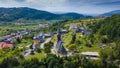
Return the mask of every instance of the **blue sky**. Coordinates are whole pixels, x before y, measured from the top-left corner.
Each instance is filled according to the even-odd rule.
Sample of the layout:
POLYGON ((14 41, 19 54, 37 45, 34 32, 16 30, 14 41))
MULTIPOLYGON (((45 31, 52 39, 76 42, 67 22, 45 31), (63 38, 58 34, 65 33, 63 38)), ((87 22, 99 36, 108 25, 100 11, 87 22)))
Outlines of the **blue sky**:
POLYGON ((120 0, 0 0, 0 7, 28 7, 37 9, 42 10, 43 10, 51 12, 63 13, 66 12, 75 12, 85 14, 100 14, 114 10, 120 10, 120 0))

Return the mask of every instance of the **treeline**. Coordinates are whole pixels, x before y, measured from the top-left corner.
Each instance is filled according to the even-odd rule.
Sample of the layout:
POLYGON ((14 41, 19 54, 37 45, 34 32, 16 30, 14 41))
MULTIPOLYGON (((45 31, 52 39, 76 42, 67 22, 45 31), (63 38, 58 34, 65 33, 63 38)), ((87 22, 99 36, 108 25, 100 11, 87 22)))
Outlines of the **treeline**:
POLYGON ((101 50, 100 54, 102 62, 103 60, 104 62, 104 64, 109 63, 115 63, 115 65, 120 65, 120 15, 113 15, 113 16, 105 18, 105 19, 97 23, 95 23, 94 27, 92 27, 93 32, 94 30, 95 35, 97 35, 97 37, 95 37, 100 39, 97 41, 101 41, 98 43, 101 43, 106 45, 110 48, 108 48, 101 50))
POLYGON ((75 19, 86 18, 90 18, 93 16, 85 16, 81 14, 73 13, 59 14, 55 14, 45 11, 38 10, 30 8, 24 7, 21 7, 17 8, 0 8, 0 21, 8 22, 13 21, 20 20, 18 19, 29 20, 64 20, 69 19, 67 20, 75 19))
POLYGON ((119 37, 120 39, 120 15, 114 15, 111 17, 109 17, 104 20, 99 22, 100 23, 96 23, 96 24, 93 28, 93 30, 96 34, 96 32, 100 35, 106 35, 107 36, 109 41, 116 41, 116 43, 119 39, 120 41, 119 37))
POLYGON ((23 58, 19 59, 19 60, 16 58, 11 57, 9 58, 4 59, 2 63, 0 63, 0 68, 118 68, 117 66, 113 64, 108 64, 107 62, 105 65, 102 61, 96 60, 98 61, 88 59, 83 56, 81 56, 77 55, 69 57, 62 57, 62 58, 58 56, 58 57, 54 55, 48 54, 46 58, 45 58, 40 61, 36 58, 32 58, 31 60, 26 60, 23 58))

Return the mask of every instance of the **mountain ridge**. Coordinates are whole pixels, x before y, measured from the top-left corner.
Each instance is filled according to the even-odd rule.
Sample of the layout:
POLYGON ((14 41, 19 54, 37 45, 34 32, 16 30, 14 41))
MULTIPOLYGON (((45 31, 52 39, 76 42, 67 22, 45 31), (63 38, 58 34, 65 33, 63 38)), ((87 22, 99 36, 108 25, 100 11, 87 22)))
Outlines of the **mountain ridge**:
POLYGON ((74 13, 70 13, 60 14, 56 14, 49 12, 41 10, 33 9, 34 8, 22 7, 17 8, 15 7, 13 8, 0 8, 0 21, 12 21, 20 19, 33 20, 41 19, 50 20, 55 20, 53 19, 57 20, 61 19, 59 20, 65 20, 68 19, 66 20, 73 19, 87 18, 92 16, 86 16, 82 14, 74 13))
POLYGON ((111 16, 115 14, 120 14, 120 10, 115 10, 108 12, 98 15, 101 16, 111 16))

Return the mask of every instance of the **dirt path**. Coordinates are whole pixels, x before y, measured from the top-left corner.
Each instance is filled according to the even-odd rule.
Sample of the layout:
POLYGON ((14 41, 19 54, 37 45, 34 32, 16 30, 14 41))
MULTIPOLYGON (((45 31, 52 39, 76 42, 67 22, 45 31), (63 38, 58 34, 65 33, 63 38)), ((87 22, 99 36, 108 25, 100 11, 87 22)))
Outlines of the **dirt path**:
POLYGON ((41 43, 40 48, 42 48, 43 49, 45 44, 51 41, 52 38, 47 38, 45 42, 41 43))

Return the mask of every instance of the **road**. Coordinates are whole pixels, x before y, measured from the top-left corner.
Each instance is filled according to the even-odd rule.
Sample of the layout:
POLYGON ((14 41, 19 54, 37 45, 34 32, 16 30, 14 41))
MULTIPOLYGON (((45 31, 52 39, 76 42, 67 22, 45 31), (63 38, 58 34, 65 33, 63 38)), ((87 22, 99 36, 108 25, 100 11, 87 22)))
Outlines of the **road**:
POLYGON ((52 38, 48 38, 44 41, 46 42, 41 43, 40 48, 42 48, 43 49, 45 44, 51 41, 52 38))
MULTIPOLYGON (((40 48, 42 48, 43 49, 45 44, 51 41, 52 38, 47 38, 45 42, 41 43, 40 48)), ((27 49, 29 50, 25 50, 23 53, 24 57, 25 56, 31 55, 30 54, 32 50, 33 49, 27 49)))
POLYGON ((23 53, 24 57, 25 56, 31 55, 30 54, 32 50, 33 49, 27 49, 29 50, 25 50, 23 53))

